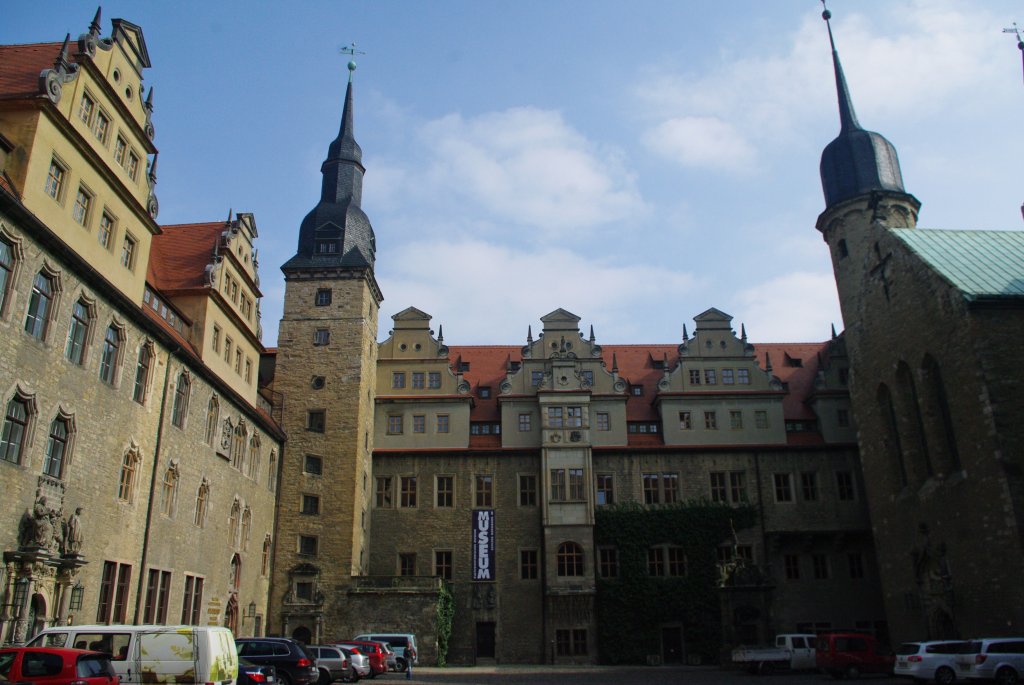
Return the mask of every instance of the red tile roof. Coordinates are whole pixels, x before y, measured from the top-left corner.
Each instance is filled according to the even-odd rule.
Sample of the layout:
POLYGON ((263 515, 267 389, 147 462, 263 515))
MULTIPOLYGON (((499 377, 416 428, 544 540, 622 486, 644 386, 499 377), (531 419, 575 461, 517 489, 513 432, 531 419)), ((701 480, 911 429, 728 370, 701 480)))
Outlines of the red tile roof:
POLYGON ((205 279, 205 267, 214 261, 214 252, 221 235, 229 227, 223 222, 161 226, 162 233, 153 237, 147 276, 147 280, 159 290, 171 294, 185 291, 208 288, 205 279))
MULTIPOLYGON (((0 45, 0 99, 13 99, 42 96, 39 89, 39 72, 53 67, 62 46, 62 42, 18 45, 0 45)), ((68 61, 73 63, 73 57, 69 54, 68 61)))

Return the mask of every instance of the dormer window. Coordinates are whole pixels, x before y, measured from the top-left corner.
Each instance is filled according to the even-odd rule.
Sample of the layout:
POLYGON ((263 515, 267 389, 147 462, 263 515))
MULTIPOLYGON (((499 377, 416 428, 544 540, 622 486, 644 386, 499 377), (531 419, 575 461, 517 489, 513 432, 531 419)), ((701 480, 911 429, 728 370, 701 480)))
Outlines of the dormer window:
POLYGON ((478 392, 480 399, 489 399, 491 396, 491 387, 480 387, 478 392))
POLYGON ((321 240, 317 241, 316 252, 319 254, 336 254, 338 251, 338 241, 334 240, 321 240))

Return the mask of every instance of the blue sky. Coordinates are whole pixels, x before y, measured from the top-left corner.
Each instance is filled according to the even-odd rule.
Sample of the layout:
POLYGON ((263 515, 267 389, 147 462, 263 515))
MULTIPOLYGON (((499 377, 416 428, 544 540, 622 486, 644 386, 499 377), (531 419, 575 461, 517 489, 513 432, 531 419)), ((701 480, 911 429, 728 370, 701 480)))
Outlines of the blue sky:
MULTIPOLYGON (((603 344, 676 342, 695 315, 714 306, 732 315, 755 343, 826 340, 831 326, 842 327, 828 253, 813 224, 824 207, 818 170, 821 150, 839 131, 830 53, 819 1, 682 2, 678 0, 513 2, 338 0, 320 2, 106 2, 102 33, 109 35, 111 17, 122 17, 142 26, 153 63, 144 83, 154 86, 161 224, 221 220, 232 210, 254 212, 258 226, 265 345, 275 345, 284 285, 278 266, 294 253, 300 220, 318 201, 321 163, 338 128, 347 74, 341 48, 353 42, 363 51, 355 78, 356 133, 366 164, 363 205, 377 232, 377 278, 384 295, 379 338, 388 336, 391 315, 413 305, 431 314, 450 345, 524 343, 527 327, 558 306, 575 312, 603 344)), ((895 143, 907 189, 922 201, 921 227, 1022 230, 1019 160, 1024 89, 1020 53, 1003 28, 1024 20, 1021 2, 832 0, 833 28, 860 122, 895 143)), ((97 6, 75 0, 5 3, 0 43, 55 41, 85 31, 97 6)))

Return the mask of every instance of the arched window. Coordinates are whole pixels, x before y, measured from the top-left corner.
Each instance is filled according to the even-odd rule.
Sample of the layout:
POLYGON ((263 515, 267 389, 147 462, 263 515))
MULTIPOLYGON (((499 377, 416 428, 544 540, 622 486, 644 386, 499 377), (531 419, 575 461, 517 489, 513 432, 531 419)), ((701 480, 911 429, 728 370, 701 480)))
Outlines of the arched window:
POLYGON ((277 461, 277 455, 276 450, 271 450, 269 458, 269 462, 267 487, 270 492, 274 492, 276 490, 277 470, 278 466, 277 461))
POLYGON ((208 481, 204 478, 197 491, 195 512, 194 521, 194 525, 198 527, 204 527, 207 514, 210 490, 208 481))
POLYGON ((92 315, 88 304, 80 298, 73 306, 68 338, 65 353, 66 358, 73 363, 80 365, 84 363, 88 346, 92 315))
POLYGON ((27 398, 16 395, 8 402, 2 432, 0 436, 0 458, 15 464, 20 464, 29 433, 29 429, 31 417, 31 406, 27 398))
POLYGON ((40 271, 35 276, 26 317, 25 330, 31 336, 41 340, 45 339, 54 298, 54 279, 40 271))
POLYGON ((180 473, 176 462, 172 462, 168 467, 164 474, 161 490, 160 509, 161 514, 167 517, 174 517, 176 510, 176 503, 180 473))
POLYGON ((559 545, 557 552, 557 575, 561 577, 564 576, 580 576, 584 575, 584 555, 582 546, 574 542, 565 542, 559 545))
POLYGON ((268 532, 265 536, 262 549, 261 570, 261 575, 265 577, 269 572, 270 558, 272 543, 271 535, 268 532))
POLYGON ((230 590, 237 591, 240 586, 241 570, 242 562, 239 554, 235 553, 232 557, 230 565, 230 576, 229 580, 230 586, 230 590))
POLYGON ((74 430, 72 417, 63 415, 57 415, 51 424, 46 453, 44 458, 43 471, 46 475, 59 479, 63 478, 66 465, 70 458, 74 430))
POLYGON ((243 551, 247 550, 251 536, 252 518, 251 510, 247 505, 242 513, 241 524, 241 547, 243 551))
POLYGON ((0 239, 0 316, 3 316, 7 311, 7 306, 9 302, 9 293, 11 292, 13 285, 15 269, 17 262, 17 254, 15 246, 5 239, 0 239))
POLYGON ((144 343, 140 349, 136 368, 135 381, 133 396, 134 401, 140 404, 144 404, 147 392, 153 356, 153 351, 151 343, 144 343))
POLYGON ((913 373, 906 362, 900 361, 897 366, 896 375, 901 406, 904 410, 900 415, 905 419, 900 425, 905 452, 910 459, 911 472, 907 474, 920 482, 933 475, 928 442, 924 427, 920 403, 913 373))
POLYGON ((947 476, 962 469, 956 437, 955 428, 939 366, 936 360, 930 355, 926 355, 923 361, 921 372, 922 376, 922 399, 924 403, 923 410, 927 421, 929 434, 934 437, 931 443, 935 446, 937 454, 936 464, 939 471, 947 476))
POLYGON ((111 324, 106 331, 101 354, 99 375, 101 381, 109 385, 114 385, 116 377, 116 371, 119 365, 121 349, 121 333, 115 325, 111 324))
POLYGON ((140 461, 140 455, 137 447, 133 447, 126 451, 123 458, 118 491, 118 499, 125 503, 130 503, 133 501, 135 484, 140 461))
POLYGON ((234 431, 232 446, 232 466, 241 471, 243 470, 245 458, 246 430, 243 422, 240 422, 234 431))
POLYGON ((219 402, 218 398, 215 394, 210 400, 208 406, 206 429, 206 435, 205 440, 207 444, 214 446, 217 435, 217 426, 219 422, 219 402))
POLYGON ((884 383, 878 387, 877 400, 881 422, 884 428, 883 439, 883 445, 891 472, 901 488, 908 484, 908 478, 904 459, 904 455, 899 433, 896 414, 889 388, 884 383))
POLYGON ((187 372, 183 371, 179 374, 172 411, 172 424, 179 428, 184 428, 185 421, 187 414, 189 402, 190 388, 190 380, 187 372))
POLYGON ((247 465, 247 476, 255 480, 257 478, 260 460, 260 451, 261 443, 258 434, 254 433, 249 443, 249 455, 247 465))
POLYGON ((230 511, 228 524, 229 528, 229 534, 232 547, 237 548, 239 545, 239 523, 241 511, 239 500, 236 498, 233 503, 230 511))

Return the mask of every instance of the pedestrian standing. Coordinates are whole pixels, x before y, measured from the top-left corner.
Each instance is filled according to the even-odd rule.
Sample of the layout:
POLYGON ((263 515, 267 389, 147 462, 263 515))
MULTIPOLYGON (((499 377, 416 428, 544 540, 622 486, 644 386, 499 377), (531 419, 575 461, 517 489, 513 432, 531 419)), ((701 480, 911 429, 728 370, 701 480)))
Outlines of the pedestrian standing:
POLYGON ((411 680, 413 676, 413 662, 416 656, 415 651, 410 641, 405 648, 406 674, 406 679, 411 680))

